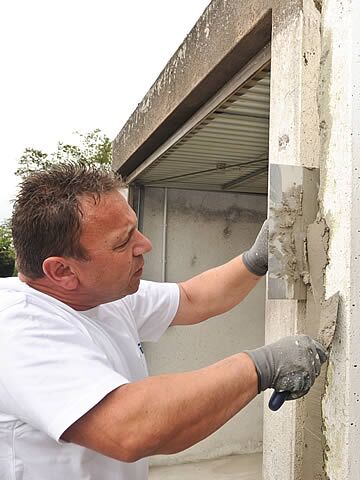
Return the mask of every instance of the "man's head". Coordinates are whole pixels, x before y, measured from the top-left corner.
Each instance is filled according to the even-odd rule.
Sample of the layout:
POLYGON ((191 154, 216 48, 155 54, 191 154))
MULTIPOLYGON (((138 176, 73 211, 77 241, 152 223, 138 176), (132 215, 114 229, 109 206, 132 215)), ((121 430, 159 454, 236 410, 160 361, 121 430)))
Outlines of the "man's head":
POLYGON ((136 229, 136 216, 118 190, 121 186, 120 181, 112 174, 102 168, 87 165, 69 164, 61 164, 31 174, 22 182, 14 207, 12 222, 13 237, 17 256, 17 268, 26 279, 27 283, 36 285, 56 297, 76 306, 76 302, 88 304, 87 299, 94 298, 94 304, 104 303, 134 292, 138 288, 143 260, 142 255, 151 249, 151 243, 136 229))

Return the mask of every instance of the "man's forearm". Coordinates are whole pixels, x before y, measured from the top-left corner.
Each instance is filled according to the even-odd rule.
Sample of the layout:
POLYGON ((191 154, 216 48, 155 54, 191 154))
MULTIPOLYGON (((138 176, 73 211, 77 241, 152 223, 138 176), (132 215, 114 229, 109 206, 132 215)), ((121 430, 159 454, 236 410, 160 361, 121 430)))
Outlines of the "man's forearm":
POLYGON ((181 292, 181 298, 179 310, 173 322, 173 325, 188 325, 198 323, 216 315, 226 312, 242 301, 258 282, 262 278, 250 272, 243 263, 242 256, 238 256, 225 264, 202 273, 187 281, 183 282, 179 285, 181 292))
POLYGON ((298 335, 284 338, 265 346, 229 357, 208 367, 192 372, 168 375, 155 376, 117 388, 65 431, 61 438, 94 450, 104 455, 127 462, 132 462, 144 457, 159 454, 169 454, 181 451, 200 441, 222 426, 256 396, 259 391, 273 387, 277 392, 286 391, 289 399, 298 398, 306 394, 319 374, 321 367, 327 357, 325 348, 307 335, 298 335))
POLYGON ((205 438, 219 428, 255 397, 258 391, 258 378, 254 364, 248 355, 240 353, 203 369, 187 373, 156 376, 118 388, 110 394, 97 406, 76 423, 64 434, 63 439, 80 444, 106 455, 125 461, 133 461, 150 455, 175 453, 183 450, 205 438), (89 424, 97 435, 92 435, 87 430, 89 424))

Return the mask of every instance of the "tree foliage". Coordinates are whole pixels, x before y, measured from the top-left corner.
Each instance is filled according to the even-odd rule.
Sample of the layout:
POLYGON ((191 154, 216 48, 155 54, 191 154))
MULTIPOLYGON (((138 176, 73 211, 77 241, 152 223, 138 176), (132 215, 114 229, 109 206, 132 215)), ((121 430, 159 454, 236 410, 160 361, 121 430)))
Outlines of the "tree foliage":
POLYGON ((31 148, 26 148, 19 160, 19 166, 15 174, 23 178, 35 171, 48 168, 52 165, 59 163, 74 162, 93 164, 95 163, 111 167, 112 156, 111 141, 105 134, 101 133, 101 129, 96 129, 91 132, 84 134, 75 132, 79 139, 79 145, 67 144, 62 142, 58 142, 56 151, 49 154, 37 149, 31 148))
POLYGON ((0 277, 8 277, 14 275, 15 258, 15 254, 10 226, 8 221, 5 221, 0 224, 0 277))

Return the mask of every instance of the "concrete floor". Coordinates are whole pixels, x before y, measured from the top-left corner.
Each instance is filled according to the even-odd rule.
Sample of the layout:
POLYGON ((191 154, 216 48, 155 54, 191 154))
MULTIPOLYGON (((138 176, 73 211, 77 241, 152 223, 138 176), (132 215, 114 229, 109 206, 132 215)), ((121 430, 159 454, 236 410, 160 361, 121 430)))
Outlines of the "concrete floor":
POLYGON ((200 480, 204 479, 209 480, 261 480, 262 476, 262 453, 247 455, 235 455, 207 461, 169 466, 153 467, 150 470, 149 480, 200 480))

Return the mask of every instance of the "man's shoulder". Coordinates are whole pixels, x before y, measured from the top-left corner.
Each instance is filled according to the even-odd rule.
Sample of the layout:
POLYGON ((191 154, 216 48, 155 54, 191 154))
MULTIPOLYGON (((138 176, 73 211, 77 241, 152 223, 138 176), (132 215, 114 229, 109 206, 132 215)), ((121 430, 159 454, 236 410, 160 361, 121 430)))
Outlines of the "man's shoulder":
POLYGON ((49 296, 41 293, 29 286, 24 282, 20 281, 18 277, 13 277, 9 278, 0 278, 0 309, 3 305, 8 306, 13 304, 15 305, 21 302, 33 304, 36 305, 38 298, 46 302, 47 301, 52 302, 52 298, 49 296))
POLYGON ((23 319, 30 316, 38 318, 44 317, 48 318, 51 313, 52 320, 57 316, 56 313, 63 317, 65 310, 68 315, 72 312, 72 309, 58 300, 31 287, 14 276, 13 278, 0 279, 0 317, 6 317, 11 316, 15 319, 23 319))
POLYGON ((22 283, 19 279, 18 277, 7 277, 5 278, 0 278, 0 291, 3 290, 17 290, 21 288, 22 283))
POLYGON ((20 280, 16 277, 9 278, 0 278, 0 311, 12 307, 21 306, 26 300, 26 295, 22 287, 20 280))

